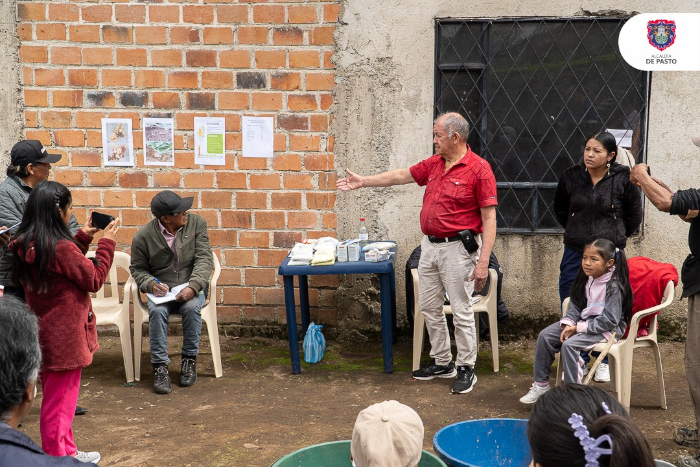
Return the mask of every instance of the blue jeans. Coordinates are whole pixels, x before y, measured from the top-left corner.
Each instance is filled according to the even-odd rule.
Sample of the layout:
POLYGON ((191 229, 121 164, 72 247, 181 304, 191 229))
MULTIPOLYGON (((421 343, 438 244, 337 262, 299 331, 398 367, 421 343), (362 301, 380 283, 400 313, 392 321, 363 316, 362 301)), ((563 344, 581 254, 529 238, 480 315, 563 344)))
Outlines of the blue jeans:
POLYGON ((151 361, 153 365, 170 364, 167 349, 167 342, 168 320, 170 313, 178 313, 182 315, 183 336, 182 355, 195 357, 198 353, 202 325, 201 310, 205 300, 205 295, 200 292, 190 300, 184 303, 172 301, 157 305, 148 299, 149 315, 149 332, 151 355, 151 361))

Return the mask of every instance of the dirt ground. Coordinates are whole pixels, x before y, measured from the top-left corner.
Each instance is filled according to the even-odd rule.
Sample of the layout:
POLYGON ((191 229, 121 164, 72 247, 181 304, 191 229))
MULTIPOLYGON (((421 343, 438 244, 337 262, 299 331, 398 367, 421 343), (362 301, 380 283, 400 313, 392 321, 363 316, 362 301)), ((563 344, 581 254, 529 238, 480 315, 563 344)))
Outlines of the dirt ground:
MULTIPOLYGON (((126 385, 119 338, 102 333, 100 337, 101 346, 91 366, 84 370, 79 405, 89 408, 88 414, 76 418, 73 425, 76 442, 80 450, 99 450, 103 456, 100 466, 268 466, 283 455, 312 444, 350 438, 357 413, 370 404, 394 398, 413 407, 425 424, 424 449, 432 451, 432 437, 442 427, 462 420, 493 417, 528 418, 529 408, 517 402, 531 384, 534 341, 509 342, 501 346, 501 372, 492 372, 490 345, 481 343, 476 370, 478 382, 471 394, 449 395, 452 380, 416 381, 410 378, 411 340, 400 340, 394 347, 395 372, 391 375, 382 373, 381 346, 379 341, 352 347, 329 340, 325 359, 317 365, 302 364, 302 374, 292 376, 286 341, 257 338, 234 338, 221 335, 223 378, 215 379, 208 344, 203 336, 196 385, 190 388, 178 388, 180 336, 169 338, 173 392, 168 395, 155 395, 152 390, 152 370, 147 354, 143 356, 141 383, 126 385)), ((693 414, 683 370, 683 343, 663 343, 661 348, 669 410, 658 408, 657 385, 652 355, 644 350, 635 353, 631 414, 650 442, 656 458, 675 462, 679 454, 688 451, 672 442, 671 433, 675 425, 692 426, 693 414)), ((40 393, 21 429, 36 441, 40 441, 39 422, 40 393)), ((601 384, 602 389, 612 390, 609 384, 601 384)))

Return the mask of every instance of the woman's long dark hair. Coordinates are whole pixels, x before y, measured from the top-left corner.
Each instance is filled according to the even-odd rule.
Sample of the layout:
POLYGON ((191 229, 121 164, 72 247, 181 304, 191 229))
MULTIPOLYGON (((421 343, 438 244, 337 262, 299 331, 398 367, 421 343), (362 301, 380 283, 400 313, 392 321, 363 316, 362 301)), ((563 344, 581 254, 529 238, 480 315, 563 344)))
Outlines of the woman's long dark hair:
MULTIPOLYGON (((590 247, 595 248, 598 253, 606 263, 610 259, 614 259, 614 263, 615 269, 610 280, 617 282, 621 289, 623 318, 629 324, 632 314, 632 306, 633 296, 631 287, 629 281, 629 271, 625 255, 623 250, 617 250, 613 242, 607 239, 597 239, 584 246, 584 250, 590 247)), ((585 293, 585 289, 588 279, 582 267, 579 268, 578 272, 573 282, 570 297, 572 303, 582 310, 587 306, 587 301, 585 293)))
MULTIPOLYGON (((542 395, 535 403, 528 422, 528 438, 534 461, 544 467, 584 467, 586 463, 584 450, 579 439, 575 437, 574 430, 568 420, 574 412, 581 416, 591 438, 597 438, 607 433, 612 439, 612 455, 600 455, 598 462, 601 467, 654 467, 655 463, 650 446, 637 426, 629 419, 629 415, 619 402, 606 392, 594 387, 575 384, 565 384, 553 388, 542 395), (612 414, 607 414, 602 404, 606 404, 612 414)), ((601 447, 608 448, 608 444, 604 442, 601 447)))
POLYGON ((29 274, 30 267, 26 264, 23 258, 15 252, 12 256, 12 283, 26 285, 30 290, 42 293, 48 291, 50 284, 48 270, 55 260, 56 245, 60 240, 74 241, 62 218, 62 213, 72 204, 72 197, 70 191, 63 185, 57 182, 49 181, 43 181, 36 185, 32 190, 28 198, 21 223, 14 237, 18 245, 26 251, 33 246, 35 250, 35 260, 33 265, 39 273, 34 275, 29 274))

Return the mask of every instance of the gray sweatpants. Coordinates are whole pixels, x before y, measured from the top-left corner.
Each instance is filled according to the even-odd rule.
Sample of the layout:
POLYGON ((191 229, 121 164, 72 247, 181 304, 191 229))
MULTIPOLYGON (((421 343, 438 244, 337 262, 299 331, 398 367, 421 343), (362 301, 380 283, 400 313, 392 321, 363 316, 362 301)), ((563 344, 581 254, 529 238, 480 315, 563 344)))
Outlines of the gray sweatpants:
POLYGON ((548 383, 551 371, 551 367, 556 353, 560 351, 560 363, 563 367, 564 382, 581 384, 583 377, 583 361, 580 356, 580 352, 592 349, 595 344, 607 340, 601 335, 597 335, 579 333, 572 336, 562 343, 560 339, 562 329, 560 323, 555 322, 540 332, 537 341, 534 366, 534 381, 540 383, 548 383))
POLYGON ((689 297, 688 306, 687 334, 685 352, 685 369, 695 416, 698 427, 700 427, 700 294, 696 294, 689 297))

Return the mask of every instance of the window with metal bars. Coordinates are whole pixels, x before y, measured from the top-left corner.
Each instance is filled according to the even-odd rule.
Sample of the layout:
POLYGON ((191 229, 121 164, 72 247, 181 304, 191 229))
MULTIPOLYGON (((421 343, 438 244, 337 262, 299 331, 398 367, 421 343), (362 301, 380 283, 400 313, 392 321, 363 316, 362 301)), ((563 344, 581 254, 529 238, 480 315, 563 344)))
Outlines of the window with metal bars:
POLYGON ((645 161, 646 134, 649 94, 650 74, 630 67, 622 58, 618 45, 618 37, 625 18, 515 18, 436 21, 435 115, 449 111, 458 111, 469 121, 471 130, 468 142, 473 150, 491 164, 497 180, 498 196, 497 224, 499 233, 554 233, 562 231, 551 210, 559 175, 569 167, 581 161, 586 139, 598 131, 607 129, 626 130, 626 144, 637 161, 645 161))

